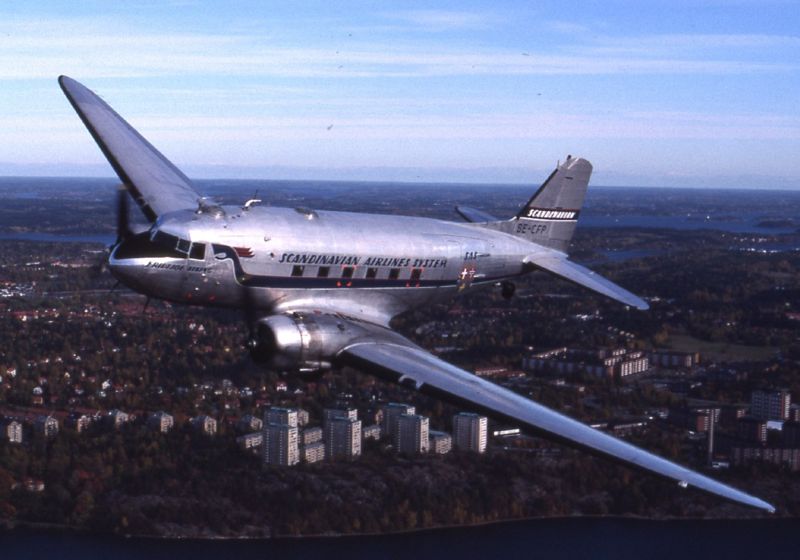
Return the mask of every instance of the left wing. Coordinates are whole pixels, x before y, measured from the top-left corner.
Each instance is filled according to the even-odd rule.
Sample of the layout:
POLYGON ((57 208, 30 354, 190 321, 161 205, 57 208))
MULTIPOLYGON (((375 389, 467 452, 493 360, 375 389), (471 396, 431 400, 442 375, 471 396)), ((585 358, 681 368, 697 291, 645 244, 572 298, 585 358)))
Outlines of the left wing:
POLYGON ((377 374, 391 381, 408 386, 454 404, 482 411, 488 415, 526 428, 549 438, 605 456, 625 464, 643 469, 677 481, 683 487, 691 485, 710 493, 769 512, 774 512, 773 506, 759 499, 601 432, 435 357, 393 331, 359 322, 359 327, 364 328, 370 333, 355 339, 338 352, 336 359, 337 363, 377 374))
POLYGON ((59 76, 59 83, 65 95, 93 137, 112 167, 150 221, 167 212, 185 209, 196 209, 201 198, 188 178, 173 164, 108 105, 93 92, 78 82, 66 76, 59 76))

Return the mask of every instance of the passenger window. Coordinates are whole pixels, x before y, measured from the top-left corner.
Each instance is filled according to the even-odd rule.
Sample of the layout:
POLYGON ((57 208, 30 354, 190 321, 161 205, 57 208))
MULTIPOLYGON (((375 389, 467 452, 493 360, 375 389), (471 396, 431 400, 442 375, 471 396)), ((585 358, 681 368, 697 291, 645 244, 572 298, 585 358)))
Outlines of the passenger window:
POLYGON ((294 277, 299 277, 303 276, 305 266, 301 265, 294 265, 292 269, 291 276, 294 277))
POLYGON ((205 256, 205 244, 201 243, 193 243, 191 247, 190 256, 191 259, 200 260, 204 260, 205 256))
POLYGON ((324 266, 318 268, 318 270, 317 277, 322 278, 327 278, 329 275, 330 267, 324 266))
POLYGON ((368 268, 366 274, 366 278, 369 279, 373 279, 377 277, 378 268, 368 268))
POLYGON ((344 267, 342 271, 342 278, 352 278, 354 271, 354 267, 344 267))
POLYGON ((400 269, 398 268, 391 268, 389 272, 389 279, 391 280, 395 280, 399 278, 400 269))
POLYGON ((423 269, 416 268, 412 269, 410 279, 412 282, 419 281, 421 276, 422 270, 423 269))

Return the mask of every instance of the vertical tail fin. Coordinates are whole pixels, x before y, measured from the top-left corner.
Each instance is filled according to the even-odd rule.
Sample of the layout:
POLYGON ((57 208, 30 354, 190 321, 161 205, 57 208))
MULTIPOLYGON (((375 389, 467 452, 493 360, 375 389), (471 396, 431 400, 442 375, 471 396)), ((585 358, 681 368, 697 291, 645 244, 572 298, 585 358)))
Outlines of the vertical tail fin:
POLYGON ((567 160, 556 168, 529 201, 510 222, 512 226, 509 233, 527 239, 533 242, 565 252, 573 235, 592 171, 592 164, 585 159, 568 156, 567 160))

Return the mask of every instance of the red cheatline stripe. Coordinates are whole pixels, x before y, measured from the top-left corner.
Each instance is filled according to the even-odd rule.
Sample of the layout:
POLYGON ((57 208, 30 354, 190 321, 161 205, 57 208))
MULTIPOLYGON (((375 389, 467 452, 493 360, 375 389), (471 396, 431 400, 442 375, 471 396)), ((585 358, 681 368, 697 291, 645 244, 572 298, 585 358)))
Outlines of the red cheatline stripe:
POLYGON ((239 257, 248 258, 252 258, 254 255, 252 251, 249 247, 234 247, 234 250, 239 257))

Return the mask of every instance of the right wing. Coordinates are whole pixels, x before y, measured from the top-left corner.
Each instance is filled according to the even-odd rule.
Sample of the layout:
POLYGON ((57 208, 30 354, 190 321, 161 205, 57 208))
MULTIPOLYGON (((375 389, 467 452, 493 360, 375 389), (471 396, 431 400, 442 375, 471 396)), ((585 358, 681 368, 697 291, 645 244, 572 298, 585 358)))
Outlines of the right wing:
POLYGON ((497 218, 483 211, 470 207, 457 205, 454 210, 464 219, 468 222, 474 223, 491 222, 499 221, 497 218))
POLYGON ((59 83, 67 98, 115 171, 149 220, 153 221, 162 214, 177 210, 197 208, 201 198, 188 178, 97 95, 78 82, 66 76, 59 76, 59 83))
POLYGON ((690 485, 728 499, 773 513, 775 508, 764 501, 606 434, 435 357, 393 331, 380 327, 347 321, 349 327, 360 327, 367 332, 344 347, 337 355, 337 363, 374 373, 393 382, 408 386, 445 401, 474 410, 479 410, 491 416, 565 443, 674 480, 684 487, 690 485))

